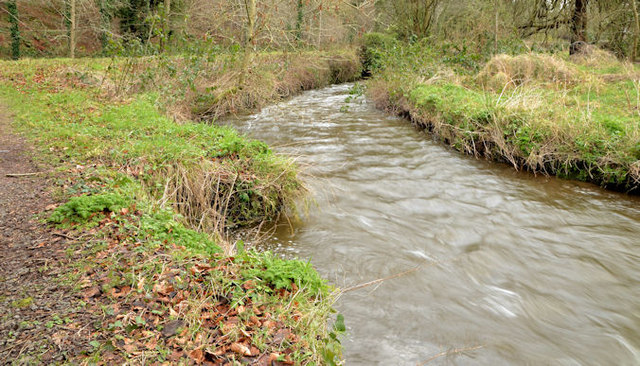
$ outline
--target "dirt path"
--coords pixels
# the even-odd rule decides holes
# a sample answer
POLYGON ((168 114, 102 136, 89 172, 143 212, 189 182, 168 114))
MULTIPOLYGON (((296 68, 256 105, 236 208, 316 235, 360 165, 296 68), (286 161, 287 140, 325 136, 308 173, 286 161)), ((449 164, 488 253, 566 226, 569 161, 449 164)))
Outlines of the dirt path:
POLYGON ((53 203, 50 193, 48 178, 44 174, 10 177, 6 174, 23 174, 43 171, 31 160, 32 150, 26 142, 11 132, 8 116, 5 109, 0 106, 0 364, 47 364, 61 362, 89 348, 88 338, 91 327, 90 318, 79 305, 81 300, 75 297, 68 287, 60 283, 61 274, 70 261, 65 253, 68 243, 64 238, 56 235, 34 217, 53 203))

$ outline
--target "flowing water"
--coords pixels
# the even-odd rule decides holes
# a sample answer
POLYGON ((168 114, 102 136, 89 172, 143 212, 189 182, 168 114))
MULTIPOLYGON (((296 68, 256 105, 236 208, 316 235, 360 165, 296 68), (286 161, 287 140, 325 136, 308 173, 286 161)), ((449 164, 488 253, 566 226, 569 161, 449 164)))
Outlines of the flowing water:
POLYGON ((316 201, 305 218, 279 229, 267 247, 289 257, 309 258, 322 275, 344 288, 423 266, 401 277, 344 294, 335 306, 346 318, 348 334, 343 343, 347 365, 404 365, 427 364, 538 365, 640 365, 640 199, 605 191, 591 185, 515 172, 512 168, 467 157, 440 145, 402 119, 388 117, 363 101, 344 107, 350 85, 341 85, 303 95, 231 123, 250 136, 270 143, 277 151, 298 155, 308 174, 306 180, 316 201), (450 355, 429 359, 449 350, 450 355))

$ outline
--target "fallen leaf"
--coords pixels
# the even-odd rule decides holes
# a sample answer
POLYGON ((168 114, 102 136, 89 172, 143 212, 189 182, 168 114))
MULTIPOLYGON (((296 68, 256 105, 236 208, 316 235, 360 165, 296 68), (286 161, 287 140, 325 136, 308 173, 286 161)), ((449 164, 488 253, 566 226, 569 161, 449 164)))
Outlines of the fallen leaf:
POLYGON ((157 340, 153 339, 150 340, 150 341, 145 344, 145 347, 150 350, 152 350, 156 349, 157 345, 157 340))
POLYGON ((243 344, 239 343, 233 343, 230 347, 231 351, 238 354, 246 356, 250 356, 252 355, 251 351, 248 347, 243 344))
POLYGON ((137 349, 137 347, 133 344, 125 344, 123 347, 124 350, 128 353, 134 353, 137 349))
POLYGON ((280 356, 278 353, 271 353, 269 356, 268 363, 271 364, 276 361, 277 361, 280 356))
POLYGON ((251 325, 253 325, 260 326, 261 324, 259 318, 255 316, 250 316, 249 321, 251 325))
POLYGON ((199 364, 203 362, 205 357, 204 353, 202 349, 197 349, 195 350, 194 350, 189 353, 189 357, 191 357, 195 362, 199 364))
POLYGON ((280 329, 276 334, 273 339, 273 342, 276 343, 282 343, 286 337, 287 338, 290 335, 291 331, 287 329, 280 329))
POLYGON ((85 298, 93 298, 99 296, 101 292, 100 288, 96 286, 89 288, 83 292, 85 298))
POLYGON ((171 337, 177 333, 178 329, 182 327, 185 323, 181 320, 175 320, 169 322, 165 324, 162 330, 162 335, 165 337, 171 337))
POLYGON ((184 354, 183 352, 178 350, 174 350, 170 356, 168 357, 170 361, 174 361, 174 362, 179 360, 184 354))
POLYGON ((154 292, 167 296, 168 295, 172 292, 174 291, 174 287, 170 284, 165 283, 167 282, 161 281, 163 282, 157 283, 155 284, 153 288, 154 292))

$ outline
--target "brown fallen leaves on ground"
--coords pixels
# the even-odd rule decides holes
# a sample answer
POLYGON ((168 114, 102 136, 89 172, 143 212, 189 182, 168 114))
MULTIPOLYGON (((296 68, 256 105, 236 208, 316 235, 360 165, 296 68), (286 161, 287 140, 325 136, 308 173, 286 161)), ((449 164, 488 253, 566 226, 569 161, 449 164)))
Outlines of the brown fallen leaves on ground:
MULTIPOLYGON (((230 365, 236 362, 254 365, 294 365, 292 355, 297 347, 304 348, 304 342, 285 323, 283 315, 275 315, 283 305, 289 303, 292 295, 290 291, 272 289, 274 296, 280 296, 279 304, 253 303, 252 294, 257 290, 254 281, 243 281, 236 277, 237 268, 233 258, 220 256, 210 259, 198 257, 175 260, 168 249, 161 247, 151 253, 119 232, 109 215, 93 230, 106 232, 104 249, 97 252, 91 260, 79 266, 81 278, 78 282, 83 300, 97 312, 103 313, 102 321, 92 335, 96 352, 83 361, 87 363, 109 364, 126 362, 137 363, 150 362, 159 365, 180 363, 214 365, 230 365), (224 278, 225 288, 218 287, 219 278, 224 278)), ((122 211, 117 220, 135 220, 136 212, 122 211)), ((293 310, 293 317, 299 319, 300 314, 293 310)))

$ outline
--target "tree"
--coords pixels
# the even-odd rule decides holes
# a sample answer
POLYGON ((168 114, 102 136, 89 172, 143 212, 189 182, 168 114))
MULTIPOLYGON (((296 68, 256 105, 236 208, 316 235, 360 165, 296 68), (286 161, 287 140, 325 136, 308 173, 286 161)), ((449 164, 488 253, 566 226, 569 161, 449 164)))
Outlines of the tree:
POLYGON ((76 0, 69 0, 69 5, 70 9, 69 14, 69 31, 68 29, 69 37, 69 58, 75 58, 76 40, 76 0))
POLYGON ((632 62, 637 62, 637 51, 640 35, 640 18, 638 14, 637 3, 636 5, 636 0, 628 0, 630 1, 634 19, 634 34, 632 48, 630 57, 632 62))
POLYGON ((100 17, 100 28, 98 31, 102 49, 103 53, 105 52, 108 44, 109 35, 111 28, 112 8, 108 0, 96 0, 100 17))
POLYGON ((245 34, 244 43, 244 54, 242 64, 242 68, 239 81, 240 87, 244 86, 253 52, 255 32, 255 28, 257 20, 257 9, 256 0, 244 0, 244 7, 246 14, 245 34))
POLYGON ((571 37, 570 54, 572 55, 581 52, 587 42, 586 30, 587 28, 587 9, 589 0, 574 0, 574 5, 571 20, 571 37))
POLYGON ((414 37, 421 38, 428 36, 431 29, 440 0, 386 0, 378 2, 378 7, 382 14, 388 16, 391 23, 396 27, 397 31, 401 37, 408 38, 414 37))
POLYGON ((163 19, 162 34, 160 42, 161 47, 160 47, 162 51, 166 51, 169 42, 169 38, 171 33, 170 14, 171 16, 171 0, 165 0, 164 3, 163 15, 163 19))
POLYGON ((12 57, 15 61, 20 58, 20 42, 21 40, 19 28, 19 23, 18 10, 16 0, 10 0, 7 4, 7 9, 9 16, 10 28, 12 43, 11 42, 12 57))
POLYGON ((156 8, 159 0, 127 0, 124 5, 120 7, 117 14, 120 19, 120 27, 122 32, 136 38, 142 42, 146 42, 150 37, 150 32, 151 30, 147 22, 147 19, 151 13, 151 10, 156 8))
POLYGON ((297 15, 296 22, 295 37, 296 41, 300 42, 302 38, 302 27, 304 19, 304 7, 303 0, 297 0, 297 15))

